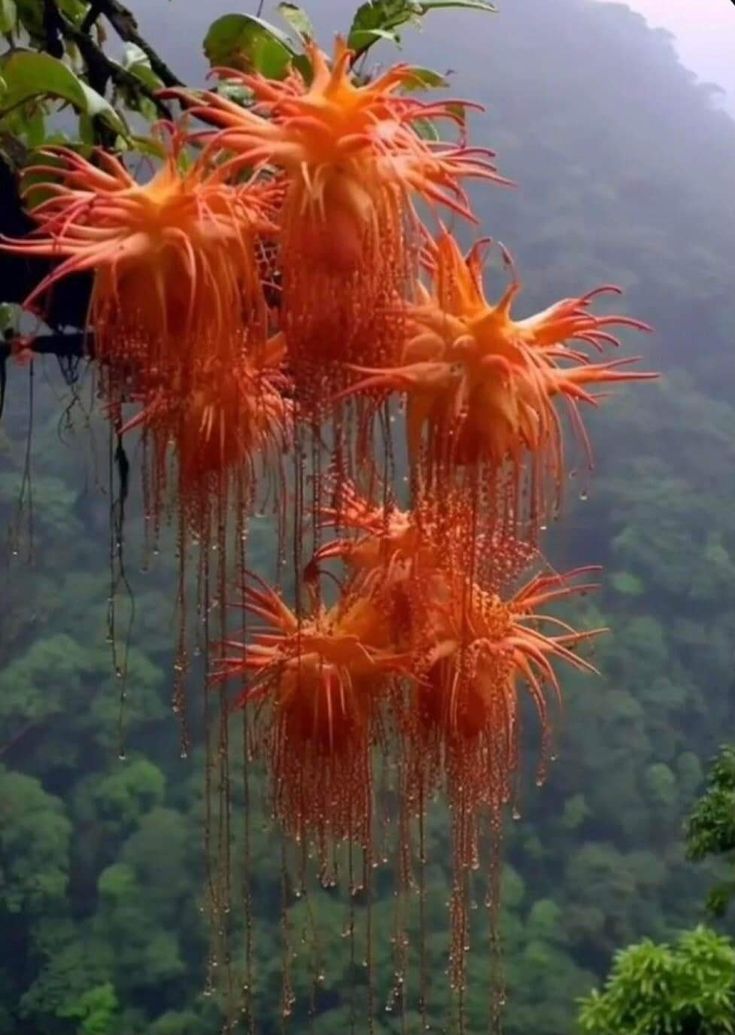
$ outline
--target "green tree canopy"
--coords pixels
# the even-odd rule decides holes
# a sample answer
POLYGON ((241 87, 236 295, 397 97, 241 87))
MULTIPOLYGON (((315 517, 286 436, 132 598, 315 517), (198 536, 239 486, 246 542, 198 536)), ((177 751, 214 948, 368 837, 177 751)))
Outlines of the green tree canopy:
POLYGON ((579 1022, 584 1035, 722 1035, 735 1031, 735 946, 729 939, 701 926, 683 934, 674 945, 655 944, 647 939, 616 954, 611 973, 602 991, 595 991, 581 1003, 579 1022))

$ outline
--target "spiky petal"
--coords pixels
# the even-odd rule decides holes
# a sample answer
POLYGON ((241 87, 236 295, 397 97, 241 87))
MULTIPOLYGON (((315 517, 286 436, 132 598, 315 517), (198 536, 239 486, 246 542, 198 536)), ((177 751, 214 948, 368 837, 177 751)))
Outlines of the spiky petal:
POLYGON ((314 43, 306 45, 314 76, 308 86, 297 70, 281 83, 227 69, 214 71, 252 91, 255 107, 247 109, 216 93, 207 93, 189 109, 219 129, 196 134, 210 152, 223 158, 225 170, 267 166, 279 171, 287 188, 281 219, 280 261, 283 278, 283 325, 302 400, 310 411, 329 407, 329 394, 342 380, 342 362, 378 363, 392 360, 402 333, 395 305, 411 291, 418 271, 421 235, 414 204, 417 199, 472 217, 462 183, 469 178, 499 180, 488 151, 423 140, 416 127, 425 118, 458 120, 450 102, 427 103, 400 93, 416 73, 401 65, 365 85, 357 85, 351 72, 351 52, 338 37, 332 62, 314 43))
POLYGON ((488 303, 482 290, 480 249, 475 249, 465 261, 453 237, 444 232, 434 250, 436 266, 434 293, 409 309, 409 330, 399 363, 390 368, 353 367, 358 379, 345 394, 398 392, 407 398, 407 441, 410 461, 415 470, 422 468, 423 483, 441 492, 464 481, 490 483, 510 470, 509 482, 514 488, 507 508, 519 519, 525 477, 530 483, 529 517, 538 525, 557 503, 565 472, 562 419, 555 403, 565 401, 571 422, 591 461, 591 451, 579 410, 580 403, 595 404, 592 386, 651 379, 658 375, 626 369, 634 359, 592 362, 586 353, 567 344, 575 340, 599 349, 620 343, 608 330, 613 325, 649 330, 642 322, 619 316, 596 316, 588 310, 595 296, 618 289, 604 288, 580 298, 563 300, 537 316, 518 321, 513 318, 510 307, 521 286, 515 278, 497 304, 488 303))
POLYGON ((164 163, 147 183, 139 185, 119 160, 99 150, 91 161, 64 147, 46 147, 41 152, 47 161, 27 168, 25 196, 30 203, 42 197, 29 211, 39 227, 26 240, 3 240, 2 248, 27 257, 37 256, 61 260, 25 301, 28 308, 42 308, 40 300, 64 278, 86 270, 95 274, 88 325, 94 333, 95 356, 103 363, 134 371, 137 387, 165 383, 169 376, 205 356, 234 356, 242 349, 243 337, 261 341, 265 328, 265 314, 254 251, 255 233, 267 225, 273 190, 259 186, 232 188, 203 160, 183 169, 180 138, 174 131, 164 163))
POLYGON ((369 848, 372 807, 372 756, 380 710, 390 678, 405 670, 406 658, 393 648, 385 612, 365 584, 357 580, 346 586, 338 602, 329 609, 314 598, 309 612, 299 617, 276 592, 252 575, 248 575, 241 605, 258 623, 248 643, 228 642, 229 653, 217 668, 215 680, 247 675, 250 685, 235 702, 235 708, 252 707, 257 725, 257 750, 270 769, 275 811, 285 830, 298 840, 309 837, 314 839, 323 860, 331 843, 347 837, 369 848))

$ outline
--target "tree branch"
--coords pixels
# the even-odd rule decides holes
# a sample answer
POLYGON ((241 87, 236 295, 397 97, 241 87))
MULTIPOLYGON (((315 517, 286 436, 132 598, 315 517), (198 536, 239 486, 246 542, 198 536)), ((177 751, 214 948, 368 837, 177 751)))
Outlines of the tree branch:
POLYGON ((89 33, 102 12, 102 5, 100 0, 91 0, 89 8, 80 25, 80 30, 85 33, 89 33))
POLYGON ((167 119, 172 117, 169 107, 143 82, 116 62, 112 61, 94 41, 89 34, 59 12, 59 27, 65 38, 77 46, 84 60, 90 75, 90 84, 102 94, 107 80, 111 80, 118 86, 140 94, 152 102, 161 116, 167 119))
POLYGON ((140 35, 135 17, 130 10, 117 0, 96 0, 94 7, 98 10, 98 14, 104 15, 110 23, 122 41, 137 45, 146 55, 153 70, 161 81, 167 86, 180 86, 184 85, 144 38, 140 35))
POLYGON ((49 334, 39 336, 26 346, 19 349, 16 341, 11 337, 0 338, 0 418, 2 418, 7 386, 7 361, 14 356, 22 363, 39 355, 52 355, 57 358, 62 377, 67 385, 72 385, 78 381, 80 363, 85 359, 92 359, 94 354, 93 343, 93 335, 82 332, 71 332, 67 334, 49 334))
POLYGON ((0 341, 0 362, 14 355, 22 355, 25 351, 38 355, 54 355, 61 359, 94 358, 94 339, 92 334, 78 331, 67 333, 57 333, 40 335, 34 339, 27 349, 18 350, 11 340, 0 341))

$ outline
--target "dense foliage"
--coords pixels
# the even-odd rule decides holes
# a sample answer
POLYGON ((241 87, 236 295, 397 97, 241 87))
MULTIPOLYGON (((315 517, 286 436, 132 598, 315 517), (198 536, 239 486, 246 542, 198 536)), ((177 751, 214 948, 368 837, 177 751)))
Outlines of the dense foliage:
MULTIPOLYGON (((607 973, 613 952, 644 937, 672 946, 642 944, 619 957, 612 977, 637 981, 643 966, 656 967, 669 981, 701 947, 729 967, 731 948, 702 931, 677 938, 699 918, 706 870, 688 864, 680 829, 702 784, 702 763, 733 724, 735 513, 730 473, 735 462, 735 372, 730 359, 735 322, 729 273, 735 261, 735 230, 727 218, 735 169, 735 126, 677 64, 670 42, 622 6, 571 0, 507 3, 480 35, 469 18, 452 22, 453 49, 463 57, 455 88, 488 104, 474 134, 498 150, 502 171, 522 183, 522 194, 495 195, 482 214, 497 236, 512 240, 530 284, 528 311, 588 282, 617 281, 628 291, 628 307, 658 329, 649 363, 665 370, 666 379, 643 399, 622 394, 594 424, 600 471, 589 489, 581 471, 569 489, 570 518, 555 543, 557 558, 601 561, 607 568, 604 593, 584 604, 587 622, 613 628, 596 653, 603 678, 569 680, 557 760, 542 791, 528 781, 520 821, 511 827, 504 893, 504 947, 509 988, 508 1035, 570 1035, 577 1003, 607 973)), ((206 933, 199 907, 203 874, 201 756, 181 759, 169 705, 170 598, 173 576, 161 557, 149 557, 142 573, 140 544, 128 543, 128 576, 136 603, 128 682, 115 680, 105 639, 108 573, 99 560, 108 520, 106 437, 84 423, 88 391, 67 418, 60 379, 51 366, 31 369, 12 367, 0 436, 0 508, 10 531, 0 639, 0 1034, 208 1035, 217 1028, 216 1009, 205 987, 206 933), (34 395, 32 501, 23 478, 31 385, 34 395)), ((275 1033, 282 931, 276 842, 256 824, 251 852, 257 880, 258 984, 275 1033)), ((321 1035, 347 1031, 346 989, 361 980, 332 940, 312 1009, 321 1035)), ((447 830, 439 815, 430 830, 430 966, 444 967, 447 830)), ((487 1024, 486 955, 479 951, 471 961, 470 1032, 484 1031, 487 1024)), ((414 48, 426 66, 445 67, 446 43, 438 14, 414 48)), ((609 995, 583 1010, 582 1027, 591 1032, 623 1031, 609 995)), ((314 904, 324 929, 344 924, 343 910, 324 892, 314 904)), ((696 855, 733 848, 723 824, 721 841, 701 840, 695 817, 691 845, 696 855)), ((704 810, 732 792, 726 755, 704 810)), ((253 551, 267 556, 268 530, 256 521, 253 551)), ((380 993, 389 996, 390 960, 381 962, 380 993)), ((663 1021, 649 1018, 635 1035, 652 1035, 663 1021)), ((401 1031, 388 1012, 376 1031, 401 1031)), ((290 919, 297 930, 305 905, 294 902, 290 919)), ((85 4, 59 4, 73 21, 85 4)), ((443 1004, 437 992, 431 1019, 441 1022, 443 1004)), ((391 888, 385 887, 385 916, 391 914, 391 888)), ((305 1012, 292 1030, 309 1029, 305 1012)), ((134 73, 150 75, 142 58, 134 73)))
MULTIPOLYGON (((654 1035, 660 1031, 677 1035, 714 1035, 735 1030, 735 945, 731 939, 699 924, 695 929, 681 933, 675 945, 655 944, 648 938, 615 954, 612 968, 602 990, 596 989, 581 1001, 579 1024, 585 1035, 654 1035)), ((733 798, 733 746, 724 746, 709 770, 706 791, 697 799, 687 822, 688 857, 701 860, 710 854, 727 855, 731 852, 735 802, 733 798)), ((709 894, 708 907, 716 916, 724 913, 732 893, 732 879, 717 885, 709 894)))
POLYGON ((699 1035, 717 1035, 735 1030, 735 949, 729 940, 702 926, 681 936, 674 946, 656 945, 647 940, 618 954, 605 990, 602 994, 595 992, 583 1004, 580 1017, 582 1031, 591 1035, 646 1035, 661 1032, 682 1033, 695 1032, 699 1035))
POLYGON ((733 876, 733 865, 735 861, 735 748, 728 746, 721 749, 708 775, 706 791, 698 801, 688 821, 687 832, 688 856, 694 860, 700 860, 713 856, 724 861, 726 874, 710 891, 708 897, 708 908, 716 916, 723 916, 735 895, 735 880, 733 876))

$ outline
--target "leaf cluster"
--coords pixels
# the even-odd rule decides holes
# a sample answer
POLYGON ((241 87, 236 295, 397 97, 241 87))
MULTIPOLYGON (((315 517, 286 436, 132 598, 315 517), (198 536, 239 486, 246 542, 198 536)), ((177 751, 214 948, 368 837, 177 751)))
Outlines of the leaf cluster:
POLYGON ((735 746, 727 745, 722 747, 709 770, 705 792, 697 801, 688 819, 686 827, 687 855, 691 860, 700 861, 712 856, 723 859, 728 865, 729 877, 715 885, 710 891, 708 897, 708 908, 714 916, 722 917, 735 896, 735 746))

